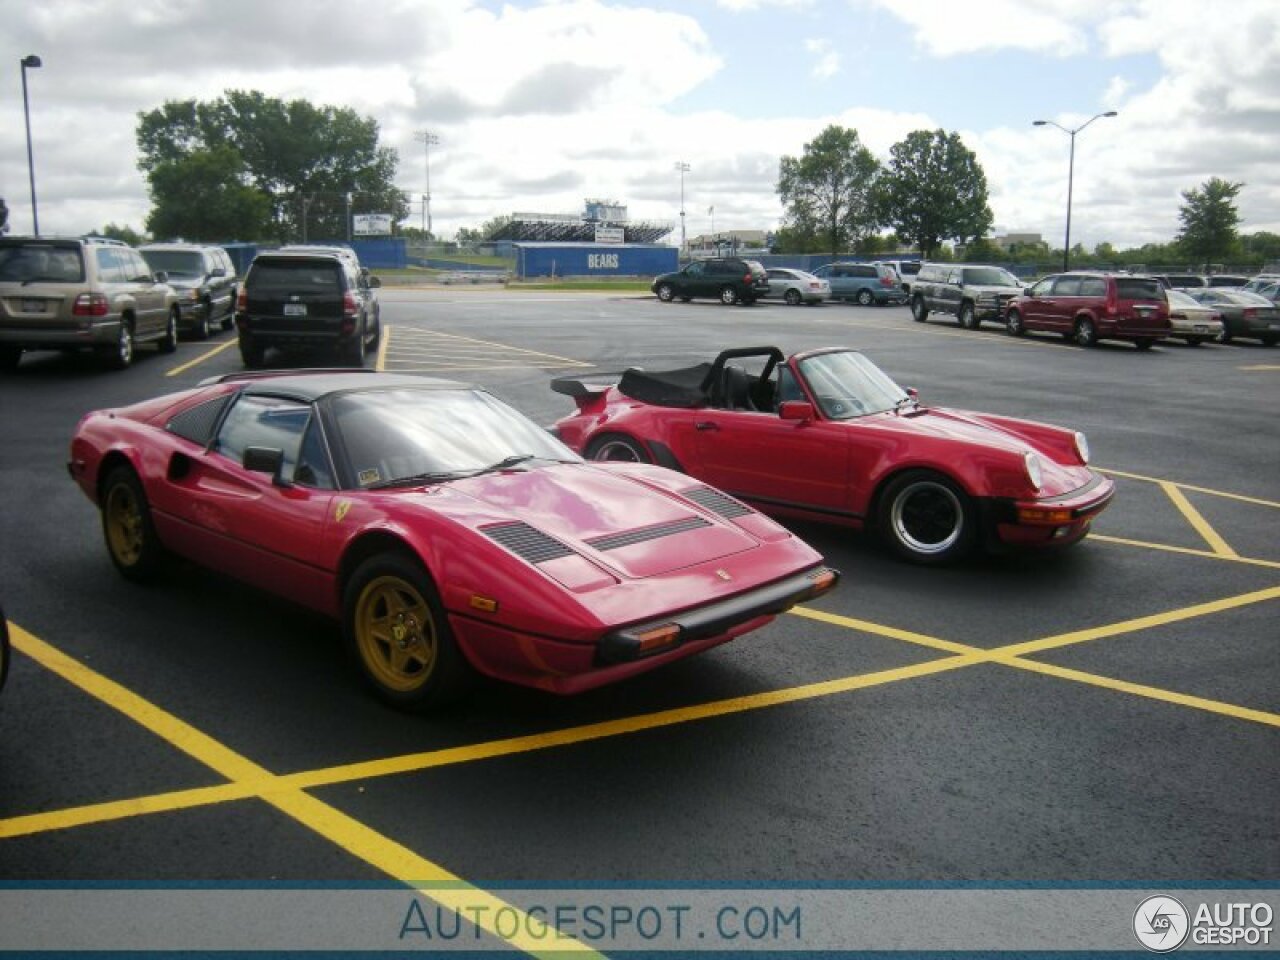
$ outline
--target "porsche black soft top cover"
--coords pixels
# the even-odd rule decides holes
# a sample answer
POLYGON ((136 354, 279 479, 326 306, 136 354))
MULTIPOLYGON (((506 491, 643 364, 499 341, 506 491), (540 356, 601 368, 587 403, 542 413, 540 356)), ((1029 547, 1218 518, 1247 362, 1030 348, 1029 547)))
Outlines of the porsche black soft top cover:
POLYGON ((632 368, 624 372, 618 385, 619 391, 627 396, 644 403, 660 406, 683 408, 694 408, 707 405, 709 397, 704 387, 713 364, 705 362, 694 366, 667 371, 650 371, 632 368))

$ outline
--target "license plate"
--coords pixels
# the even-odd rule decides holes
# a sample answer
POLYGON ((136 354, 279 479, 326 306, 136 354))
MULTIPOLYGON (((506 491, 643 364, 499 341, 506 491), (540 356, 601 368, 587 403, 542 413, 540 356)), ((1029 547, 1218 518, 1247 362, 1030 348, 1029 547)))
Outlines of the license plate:
POLYGON ((37 299, 25 299, 21 301, 21 310, 25 313, 44 313, 46 308, 46 301, 37 299))
POLYGON ((1202 333, 1208 332, 1208 326, 1200 324, 1202 325, 1195 325, 1194 328, 1195 332, 1202 333))
POLYGON ((307 316, 307 306, 304 304, 284 304, 283 311, 284 316, 307 316))

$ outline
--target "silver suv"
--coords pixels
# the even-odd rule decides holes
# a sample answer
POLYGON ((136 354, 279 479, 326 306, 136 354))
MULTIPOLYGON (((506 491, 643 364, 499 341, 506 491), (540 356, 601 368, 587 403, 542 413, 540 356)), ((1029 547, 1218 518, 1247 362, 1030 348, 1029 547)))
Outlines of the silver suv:
POLYGON ((924 322, 931 311, 955 316, 962 327, 976 330, 984 319, 1003 323, 1005 308, 1010 300, 1023 294, 1024 286, 1019 280, 1003 268, 986 265, 933 263, 922 266, 911 286, 911 310, 914 321, 924 322))
POLYGON ((111 366, 121 370, 132 363, 136 343, 154 342, 162 353, 176 350, 179 315, 178 300, 163 271, 155 274, 139 252, 118 241, 101 238, 41 238, 10 236, 0 238, 0 369, 16 369, 24 350, 59 350, 94 349, 111 366))

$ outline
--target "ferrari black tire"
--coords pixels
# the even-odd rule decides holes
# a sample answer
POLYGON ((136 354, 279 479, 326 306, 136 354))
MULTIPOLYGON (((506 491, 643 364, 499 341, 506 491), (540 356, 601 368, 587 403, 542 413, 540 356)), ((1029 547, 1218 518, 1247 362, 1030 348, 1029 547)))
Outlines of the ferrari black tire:
POLYGON ((970 553, 977 540, 977 512, 967 494, 948 478, 928 470, 912 470, 895 477, 882 491, 877 504, 876 520, 879 535, 899 558, 919 565, 936 566, 955 562, 970 553))
POLYGON ((456 702, 468 690, 475 674, 456 642, 435 585, 421 563, 404 553, 389 552, 373 556, 358 566, 345 585, 343 593, 343 628, 347 646, 365 679, 380 699, 403 710, 426 711, 456 702))
POLYGON ((1010 336, 1019 337, 1025 335, 1025 329, 1020 312, 1016 309, 1010 309, 1006 317, 1006 331, 1010 336))
POLYGON ((799 291, 793 288, 786 290, 784 295, 784 299, 787 304, 792 306, 799 305, 801 301, 801 295, 799 291))
POLYGON ((111 470, 102 485, 99 500, 104 537, 110 558, 121 575, 134 582, 147 582, 154 579, 160 568, 165 553, 154 527, 147 499, 140 480, 130 466, 117 466, 111 470))
POLYGON ((671 302, 675 296, 675 292, 673 286, 668 283, 663 283, 658 286, 656 293, 659 300, 663 302, 671 302))
POLYGON ((172 354, 177 350, 178 342, 178 327, 179 311, 176 306, 171 309, 169 314, 165 333, 157 344, 159 352, 165 354, 172 354))
POLYGON ((927 319, 929 313, 922 296, 917 296, 913 298, 911 305, 911 313, 914 321, 922 323, 927 319))
POLYGON ((594 439, 588 444, 585 455, 588 460, 645 463, 652 463, 653 459, 639 442, 629 437, 619 434, 605 434, 594 439))
POLYGON ((719 297, 722 304, 727 305, 734 305, 738 300, 738 295, 736 291, 732 286, 726 285, 720 290, 719 297))
POLYGON ((874 301, 874 297, 870 290, 864 289, 859 291, 855 298, 857 304, 864 306, 868 306, 872 305, 874 301))

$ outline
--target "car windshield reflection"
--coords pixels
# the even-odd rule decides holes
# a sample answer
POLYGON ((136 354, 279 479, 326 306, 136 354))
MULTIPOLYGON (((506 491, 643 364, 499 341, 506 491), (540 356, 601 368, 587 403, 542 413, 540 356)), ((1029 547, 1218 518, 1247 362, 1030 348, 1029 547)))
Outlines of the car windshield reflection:
POLYGON ((478 390, 423 390, 406 388, 355 392, 336 398, 331 406, 341 445, 358 486, 369 487, 412 477, 439 479, 465 475, 519 456, 537 460, 580 462, 580 458, 546 431, 489 394, 478 390))
POLYGON ((799 362, 799 372, 808 384, 811 393, 824 415, 831 419, 841 420, 896 410, 909 395, 870 360, 859 352, 839 351, 812 356, 799 362))

